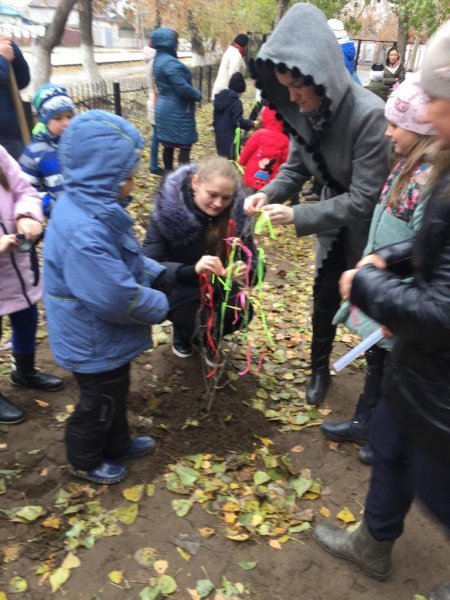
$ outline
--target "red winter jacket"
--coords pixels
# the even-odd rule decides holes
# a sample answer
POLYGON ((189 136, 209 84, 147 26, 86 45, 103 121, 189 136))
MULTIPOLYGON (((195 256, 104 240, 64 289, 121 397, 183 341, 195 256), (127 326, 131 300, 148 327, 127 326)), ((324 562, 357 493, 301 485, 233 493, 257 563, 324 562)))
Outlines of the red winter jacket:
POLYGON ((265 106, 262 112, 262 120, 263 128, 255 132, 247 141, 238 159, 239 164, 245 167, 244 183, 257 191, 269 183, 278 174, 279 168, 287 159, 289 148, 289 138, 283 131, 283 127, 282 122, 275 117, 275 111, 265 106))

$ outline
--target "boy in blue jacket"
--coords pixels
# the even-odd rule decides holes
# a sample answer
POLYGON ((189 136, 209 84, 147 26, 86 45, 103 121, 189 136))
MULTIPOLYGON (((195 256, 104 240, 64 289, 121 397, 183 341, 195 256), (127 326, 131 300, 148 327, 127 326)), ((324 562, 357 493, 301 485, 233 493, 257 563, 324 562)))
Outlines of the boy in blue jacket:
POLYGON ((75 117, 60 139, 60 158, 65 187, 53 210, 44 248, 44 276, 45 300, 51 349, 58 364, 74 373, 80 389, 79 403, 67 423, 66 444, 71 474, 100 484, 112 484, 124 479, 127 471, 121 462, 150 452, 155 444, 151 437, 130 437, 126 413, 130 363, 133 358, 152 346, 150 325, 165 320, 168 309, 166 296, 152 287, 165 271, 165 267, 144 256, 132 229, 133 221, 125 210, 133 184, 132 177, 139 164, 139 152, 145 142, 137 129, 122 118, 102 110, 92 110, 75 117))
POLYGON ((52 207, 63 189, 63 182, 58 153, 58 145, 60 137, 67 127, 75 113, 74 103, 68 94, 66 88, 51 83, 47 83, 38 88, 33 99, 33 104, 37 112, 40 122, 33 133, 32 142, 26 146, 19 160, 20 165, 30 183, 41 193, 44 215, 49 218, 52 207))

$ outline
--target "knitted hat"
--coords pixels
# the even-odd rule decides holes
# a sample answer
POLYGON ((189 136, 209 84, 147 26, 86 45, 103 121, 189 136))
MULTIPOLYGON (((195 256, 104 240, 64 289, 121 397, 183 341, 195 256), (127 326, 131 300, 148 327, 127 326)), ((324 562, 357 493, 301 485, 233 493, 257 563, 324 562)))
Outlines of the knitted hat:
POLYGON ((239 72, 235 72, 231 77, 228 86, 229 89, 234 91, 239 94, 245 92, 246 88, 246 84, 244 79, 241 73, 239 72))
POLYGON ((247 46, 249 42, 249 38, 247 35, 243 34, 239 34, 235 37, 234 42, 236 44, 237 44, 242 47, 246 47, 247 46))
POLYGON ((430 39, 426 47, 426 51, 421 73, 421 83, 423 87, 431 96, 435 96, 441 98, 450 99, 450 19, 438 29, 430 39))
POLYGON ((371 70, 369 76, 370 81, 382 81, 384 77, 384 67, 383 65, 378 63, 374 63, 371 68, 371 70))
POLYGON ((63 111, 75 112, 75 108, 72 100, 69 96, 67 91, 64 87, 49 83, 46 83, 38 88, 33 100, 33 105, 37 112, 41 122, 47 125, 49 121, 63 111))
POLYGON ((337 39, 340 40, 348 37, 348 35, 345 29, 344 25, 341 20, 337 19, 329 19, 327 22, 329 26, 333 31, 337 39))
POLYGON ((393 91, 386 102, 385 111, 385 116, 388 121, 401 128, 410 131, 423 135, 435 135, 436 131, 431 123, 423 123, 428 103, 430 99, 420 86, 417 76, 404 81, 393 91))

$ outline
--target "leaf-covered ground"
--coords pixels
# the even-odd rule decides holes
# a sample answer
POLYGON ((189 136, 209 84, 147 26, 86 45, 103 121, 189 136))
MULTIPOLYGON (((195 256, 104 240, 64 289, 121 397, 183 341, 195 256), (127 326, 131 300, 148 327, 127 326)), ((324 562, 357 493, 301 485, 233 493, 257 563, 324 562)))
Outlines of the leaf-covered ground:
MULTIPOLYGON (((76 388, 70 375, 53 366, 47 343, 44 316, 40 325, 39 365, 66 376, 67 388, 54 394, 13 389, 8 382, 8 350, 0 352, 0 389, 27 409, 28 421, 15 427, 0 427, 0 598, 92 600, 208 599, 306 600, 410 600, 448 579, 448 542, 441 531, 416 506, 408 518, 406 531, 394 550, 394 572, 389 582, 381 584, 363 577, 356 568, 326 555, 311 539, 312 528, 320 521, 353 528, 360 518, 370 471, 356 460, 357 447, 325 443, 317 426, 324 418, 338 420, 350 416, 363 379, 362 361, 334 377, 325 403, 318 411, 305 405, 305 382, 309 373, 310 305, 314 249, 313 238, 298 240, 288 228, 279 228, 274 241, 260 236, 269 262, 263 295, 263 308, 275 344, 268 348, 260 313, 254 318, 247 340, 237 340, 227 367, 228 385, 218 391, 208 414, 200 357, 180 361, 170 350, 170 324, 154 328, 156 348, 135 360, 128 413, 134 433, 152 433, 158 442, 154 454, 129 464, 129 476, 124 483, 108 488, 77 482, 68 475, 63 443, 64 423, 76 402, 76 388), (263 348, 266 353, 260 374, 237 375, 246 365, 246 347, 250 344, 256 357, 263 348)), ((159 181, 143 168, 131 211, 136 218, 136 233, 143 238, 153 191, 159 181)), ((195 157, 213 152, 210 105, 204 106, 198 115, 201 142, 195 146, 195 157)), ((356 340, 343 331, 339 333, 336 354, 342 354, 356 340)), ((7 342, 8 331, 0 343, 7 342)))

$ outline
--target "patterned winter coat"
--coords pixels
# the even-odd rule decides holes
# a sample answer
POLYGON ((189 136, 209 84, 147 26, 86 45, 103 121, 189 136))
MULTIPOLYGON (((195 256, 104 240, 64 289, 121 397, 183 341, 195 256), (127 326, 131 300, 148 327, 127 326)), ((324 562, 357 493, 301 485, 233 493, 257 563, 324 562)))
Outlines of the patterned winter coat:
POLYGON ((58 147, 59 137, 52 136, 47 129, 33 136, 33 140, 24 150, 19 160, 19 163, 31 184, 40 192, 43 198, 43 205, 48 208, 45 211, 47 216, 49 215, 51 206, 57 199, 63 188, 63 180, 58 152, 58 147))
POLYGON ((276 112, 265 106, 261 115, 263 127, 254 133, 247 141, 238 159, 239 164, 245 167, 244 181, 251 189, 259 190, 266 185, 276 177, 279 171, 281 165, 285 163, 288 157, 289 147, 289 137, 284 133, 282 121, 276 118, 276 112))

